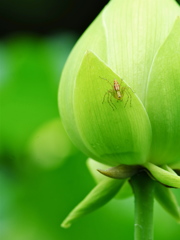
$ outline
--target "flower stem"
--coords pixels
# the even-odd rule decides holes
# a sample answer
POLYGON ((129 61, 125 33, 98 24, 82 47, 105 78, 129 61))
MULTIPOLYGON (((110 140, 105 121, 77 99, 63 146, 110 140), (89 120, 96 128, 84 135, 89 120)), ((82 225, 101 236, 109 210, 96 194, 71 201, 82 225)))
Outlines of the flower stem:
POLYGON ((137 240, 152 240, 153 238, 153 213, 154 185, 154 181, 144 172, 140 172, 132 177, 130 181, 130 183, 133 189, 135 200, 135 222, 134 226, 135 230, 135 235, 134 239, 137 240))

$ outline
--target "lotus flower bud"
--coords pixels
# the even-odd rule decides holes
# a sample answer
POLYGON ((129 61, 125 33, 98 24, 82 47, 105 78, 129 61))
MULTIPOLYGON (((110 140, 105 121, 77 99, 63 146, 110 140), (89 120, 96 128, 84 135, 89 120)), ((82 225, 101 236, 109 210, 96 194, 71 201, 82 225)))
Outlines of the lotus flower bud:
POLYGON ((86 154, 97 161, 112 166, 121 164, 132 165, 143 164, 149 161, 156 164, 164 164, 179 161, 180 151, 180 100, 179 96, 180 84, 180 18, 176 18, 180 13, 179 5, 171 0, 149 0, 142 2, 132 0, 128 1, 111 0, 79 40, 72 51, 67 61, 62 74, 59 95, 59 103, 60 111, 65 128, 73 142, 86 154))

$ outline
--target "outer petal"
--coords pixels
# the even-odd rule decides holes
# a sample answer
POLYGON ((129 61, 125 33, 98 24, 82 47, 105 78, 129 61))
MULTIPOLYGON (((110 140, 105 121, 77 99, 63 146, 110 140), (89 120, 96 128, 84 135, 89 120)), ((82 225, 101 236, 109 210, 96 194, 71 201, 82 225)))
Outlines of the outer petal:
POLYGON ((160 203, 163 208, 180 223, 180 210, 177 199, 173 193, 170 188, 165 187, 162 185, 158 183, 156 183, 155 188, 155 196, 156 200, 160 203))
POLYGON ((69 214, 63 222, 61 226, 65 228, 67 228, 71 226, 72 222, 77 219, 99 208, 105 204, 113 198, 121 188, 123 185, 125 180, 118 180, 107 178, 105 178, 97 185, 95 187, 69 214))
POLYGON ((74 121, 73 100, 73 94, 76 77, 83 59, 85 53, 87 49, 95 51, 98 56, 104 60, 106 60, 106 44, 105 37, 102 25, 101 16, 100 14, 97 19, 93 22, 87 30, 82 36, 71 52, 63 70, 61 78, 58 100, 59 100, 60 112, 64 126, 67 132, 70 136, 73 141, 71 134, 76 135, 76 139, 74 143, 77 145, 80 140, 78 139, 79 133, 77 129, 74 121))
MULTIPOLYGON (((73 109, 74 113, 74 122, 76 125, 81 141, 86 148, 85 153, 96 160, 114 167, 119 164, 125 164, 129 165, 141 164, 146 162, 151 142, 151 128, 149 120, 145 110, 143 106, 136 95, 120 78, 91 52, 87 52, 84 58, 77 77, 74 92, 74 105, 73 109), (112 97, 108 90, 112 90, 111 81, 112 83, 115 78, 121 83, 121 87, 127 87, 128 94, 126 91, 122 101, 118 101, 112 97), (108 78, 108 82, 100 77, 102 77, 108 78)), ((77 145, 82 151, 84 150, 81 143, 77 145)))
POLYGON ((156 180, 162 184, 169 187, 180 188, 180 176, 179 176, 169 168, 164 168, 164 169, 153 164, 149 162, 148 162, 143 165, 150 173, 155 179, 156 180))
POLYGON ((150 120, 152 125, 153 135, 152 147, 151 152, 150 161, 156 164, 173 163, 171 162, 180 161, 180 93, 180 27, 180 18, 178 18, 171 32, 166 40, 159 50, 154 61, 151 72, 149 78, 149 82, 147 100, 147 109, 150 120))

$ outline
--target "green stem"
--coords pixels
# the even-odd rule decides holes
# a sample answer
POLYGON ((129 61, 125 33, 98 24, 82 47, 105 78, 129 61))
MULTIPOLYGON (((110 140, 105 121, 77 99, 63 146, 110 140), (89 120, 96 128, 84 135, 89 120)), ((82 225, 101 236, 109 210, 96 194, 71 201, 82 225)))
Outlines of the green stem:
POLYGON ((141 172, 132 177, 130 181, 131 185, 132 186, 135 198, 135 225, 134 223, 135 231, 135 240, 152 240, 153 238, 153 209, 154 189, 154 182, 145 172, 141 172))

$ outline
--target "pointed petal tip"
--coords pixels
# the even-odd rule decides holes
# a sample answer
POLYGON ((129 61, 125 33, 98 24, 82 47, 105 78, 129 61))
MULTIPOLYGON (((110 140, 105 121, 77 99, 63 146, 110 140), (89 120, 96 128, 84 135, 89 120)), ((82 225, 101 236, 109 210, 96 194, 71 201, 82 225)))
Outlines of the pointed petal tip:
POLYGON ((61 225, 60 223, 60 227, 67 229, 67 228, 71 227, 71 223, 64 221, 63 221, 61 225))
POLYGON ((115 177, 114 174, 112 174, 111 168, 110 168, 105 170, 101 169, 97 169, 98 172, 105 176, 110 178, 114 178, 117 179, 116 175, 115 177), (110 170, 110 171, 109 172, 109 170, 110 170))
POLYGON ((125 179, 131 177, 138 172, 139 168, 139 166, 137 165, 126 165, 122 164, 115 167, 112 167, 108 169, 105 170, 99 169, 96 170, 98 171, 102 174, 108 177, 116 179, 125 179))
POLYGON ((106 176, 111 177, 108 173, 108 171, 107 170, 97 169, 98 172, 106 176))

